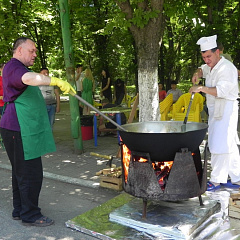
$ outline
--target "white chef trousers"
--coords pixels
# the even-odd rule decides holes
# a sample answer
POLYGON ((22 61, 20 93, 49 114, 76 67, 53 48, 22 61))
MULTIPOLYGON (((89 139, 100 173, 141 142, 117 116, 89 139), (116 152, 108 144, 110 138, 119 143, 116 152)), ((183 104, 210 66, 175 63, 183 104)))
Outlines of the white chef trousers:
POLYGON ((233 152, 224 154, 211 154, 211 163, 212 169, 210 181, 216 183, 227 183, 228 177, 228 175, 231 179, 231 182, 234 183, 240 181, 240 161, 239 150, 237 144, 236 144, 233 152))

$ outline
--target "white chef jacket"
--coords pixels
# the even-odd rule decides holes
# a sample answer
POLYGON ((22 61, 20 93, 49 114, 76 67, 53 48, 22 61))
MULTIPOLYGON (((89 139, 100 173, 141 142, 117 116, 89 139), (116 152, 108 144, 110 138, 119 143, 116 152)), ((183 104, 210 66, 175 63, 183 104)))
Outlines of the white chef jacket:
POLYGON ((213 154, 221 154, 230 153, 234 151, 236 145, 239 141, 237 133, 238 113, 238 103, 237 101, 239 89, 238 88, 238 72, 235 66, 229 61, 222 57, 212 70, 207 64, 201 66, 203 73, 203 78, 206 78, 205 85, 208 87, 216 87, 217 91, 217 97, 206 93, 207 105, 209 113, 208 125, 209 123, 208 136, 208 141, 210 152, 213 154))

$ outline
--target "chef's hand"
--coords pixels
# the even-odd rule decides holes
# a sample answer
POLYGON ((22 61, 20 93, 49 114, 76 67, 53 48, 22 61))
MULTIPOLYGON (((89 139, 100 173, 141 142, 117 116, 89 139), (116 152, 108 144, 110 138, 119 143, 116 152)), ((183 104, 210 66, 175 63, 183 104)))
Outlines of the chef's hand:
POLYGON ((192 86, 189 90, 190 93, 192 93, 195 92, 193 93, 200 92, 202 91, 202 86, 196 85, 194 86, 192 86))
POLYGON ((62 92, 63 90, 63 94, 67 94, 69 93, 73 95, 74 94, 75 96, 76 92, 72 86, 66 81, 64 81, 60 79, 55 77, 51 77, 50 87, 51 86, 58 86, 61 90, 62 92))
POLYGON ((202 69, 200 68, 198 68, 194 73, 192 77, 192 83, 196 85, 197 84, 199 83, 200 78, 202 78, 203 74, 202 69))

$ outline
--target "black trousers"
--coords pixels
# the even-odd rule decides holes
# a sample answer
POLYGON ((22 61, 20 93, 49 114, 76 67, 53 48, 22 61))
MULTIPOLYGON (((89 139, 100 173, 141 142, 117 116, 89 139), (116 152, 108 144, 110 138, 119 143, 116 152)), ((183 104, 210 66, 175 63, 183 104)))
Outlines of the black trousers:
POLYGON ((18 216, 25 222, 33 222, 42 216, 41 210, 38 206, 39 196, 41 190, 43 178, 43 173, 41 157, 35 159, 29 160, 24 160, 24 155, 22 141, 20 132, 13 131, 1 128, 1 134, 5 148, 12 166, 12 180, 13 202, 13 208, 12 216, 14 217, 18 216))
POLYGON ((109 92, 104 91, 103 94, 103 96, 109 100, 109 103, 112 103, 112 95, 111 91, 109 92))
POLYGON ((116 99, 115 103, 116 105, 120 105, 121 104, 125 94, 123 93, 118 94, 116 95, 116 99))

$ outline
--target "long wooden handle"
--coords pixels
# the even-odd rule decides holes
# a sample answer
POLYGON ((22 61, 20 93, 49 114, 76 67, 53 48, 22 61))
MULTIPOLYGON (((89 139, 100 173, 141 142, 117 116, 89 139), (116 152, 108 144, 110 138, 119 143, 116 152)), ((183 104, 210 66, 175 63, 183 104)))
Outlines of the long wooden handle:
POLYGON ((126 123, 132 123, 134 118, 134 116, 136 112, 137 107, 139 103, 139 94, 137 93, 133 106, 129 116, 128 122, 126 123))

